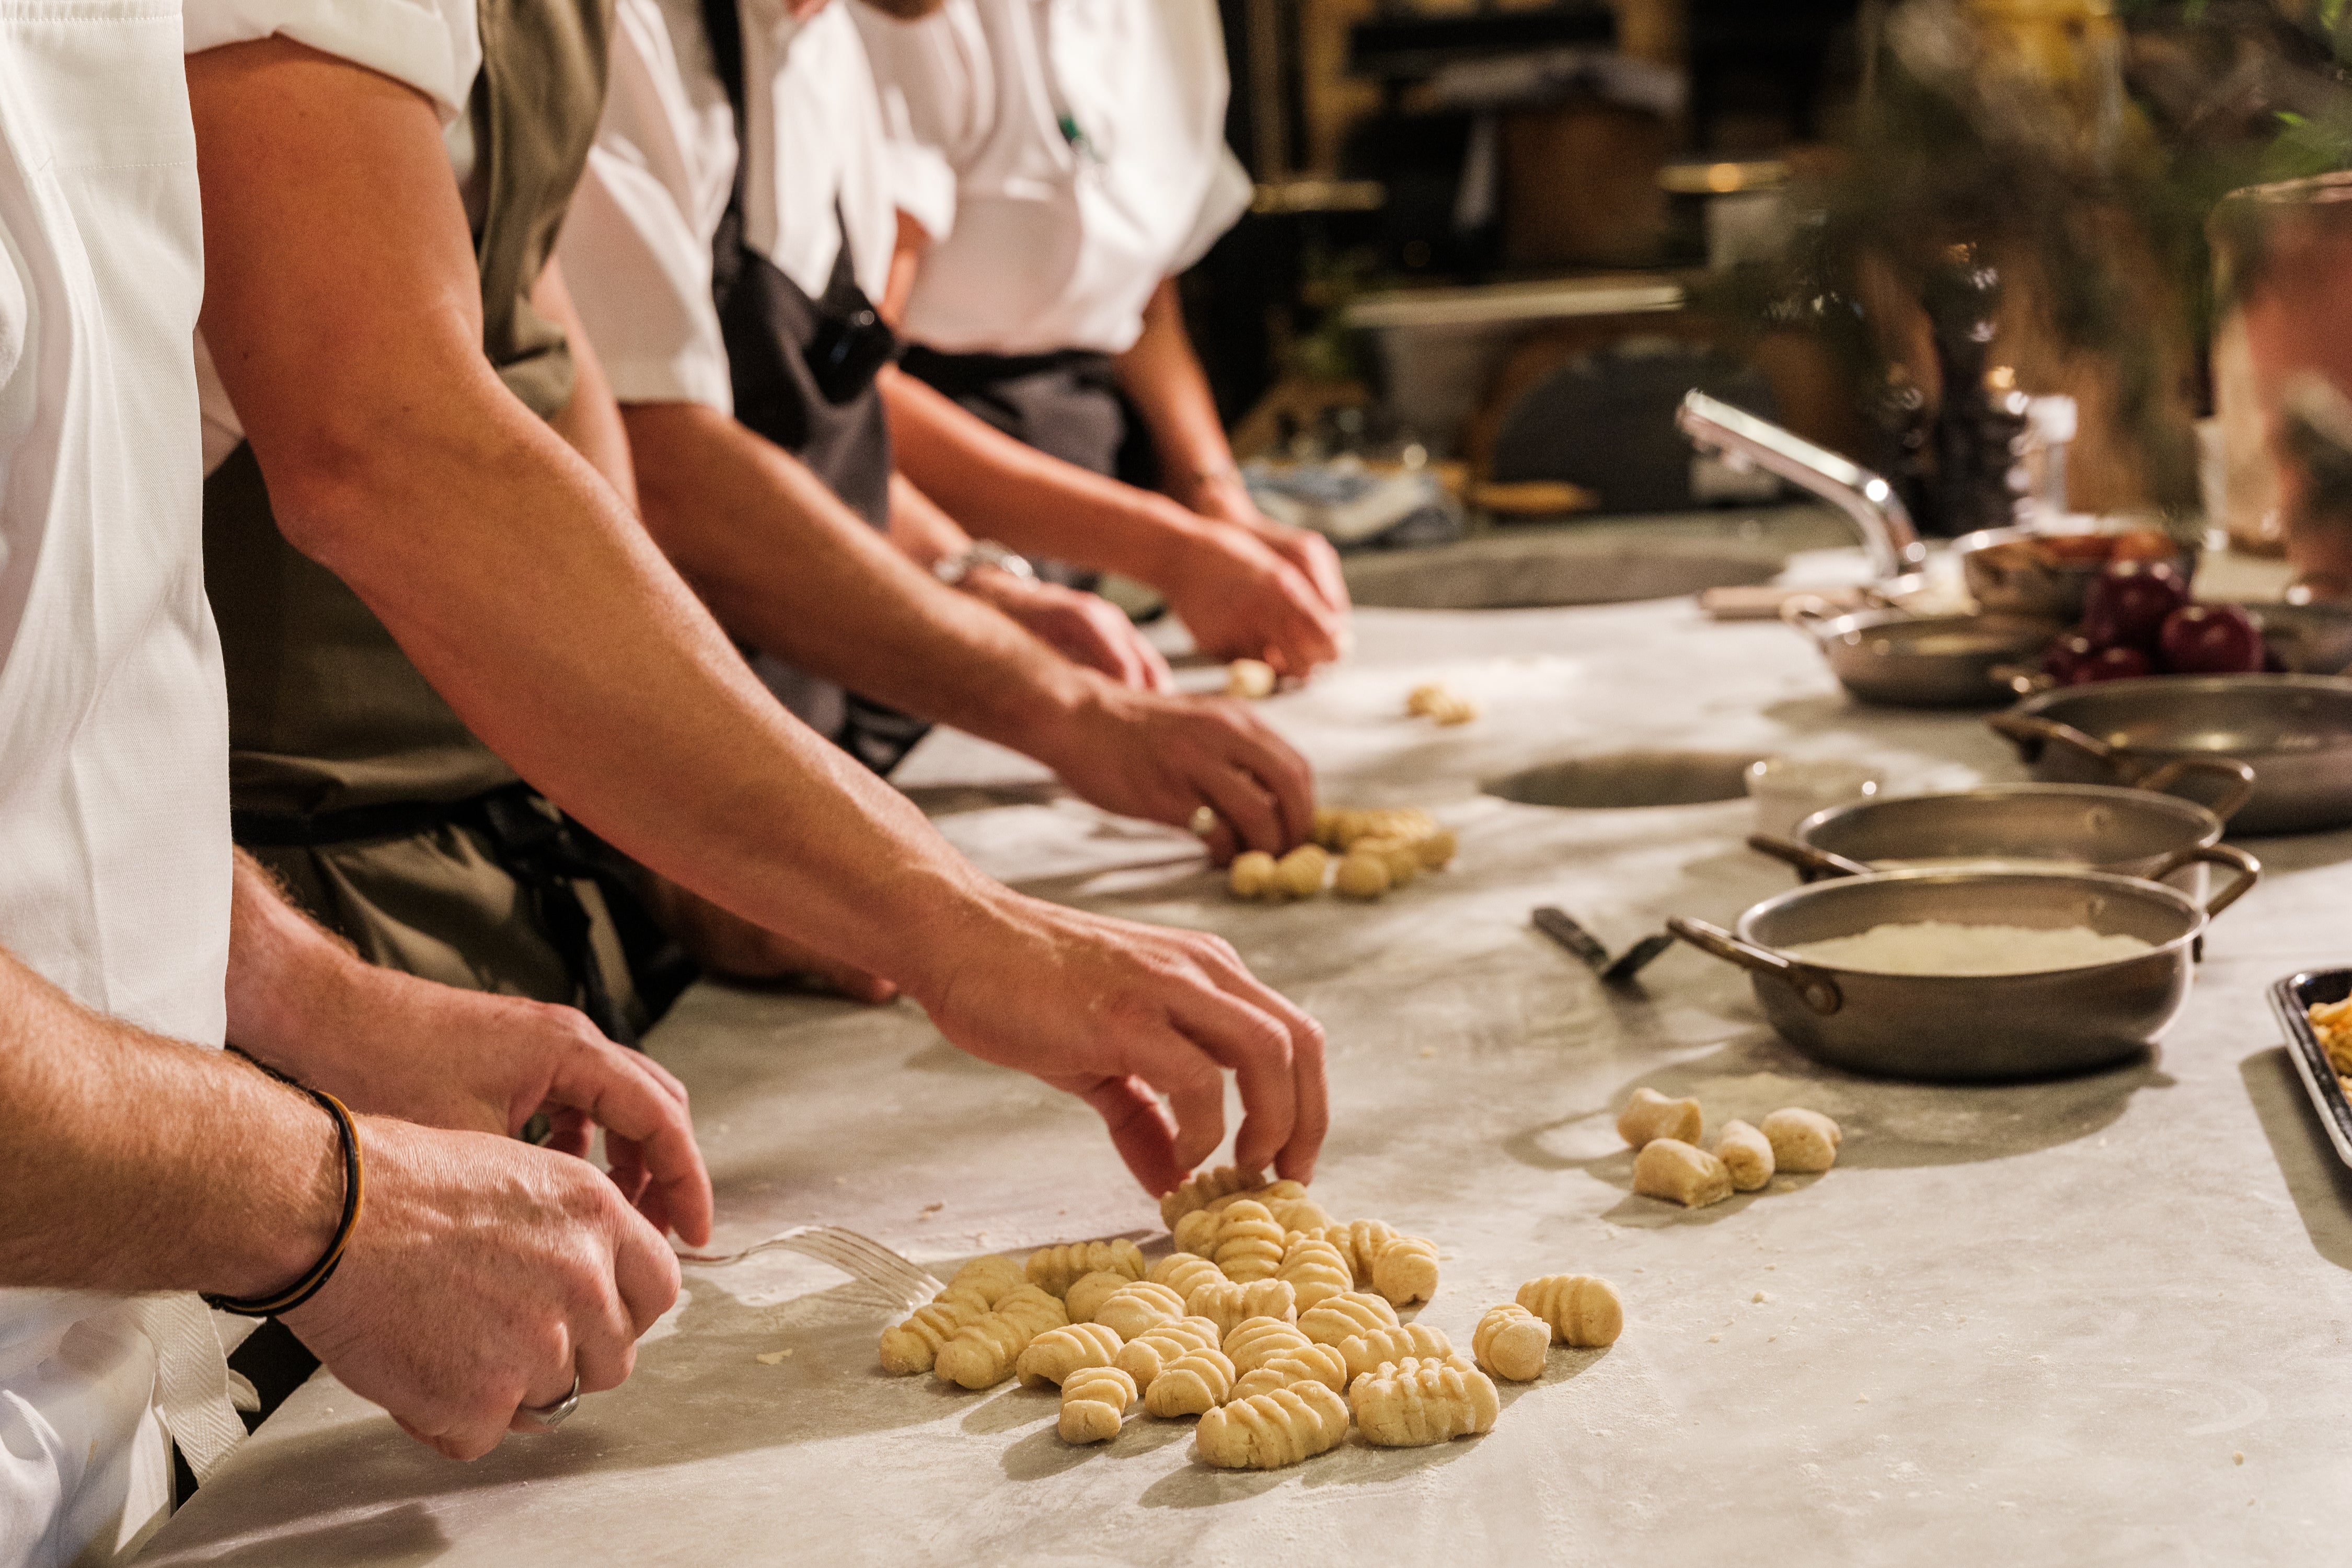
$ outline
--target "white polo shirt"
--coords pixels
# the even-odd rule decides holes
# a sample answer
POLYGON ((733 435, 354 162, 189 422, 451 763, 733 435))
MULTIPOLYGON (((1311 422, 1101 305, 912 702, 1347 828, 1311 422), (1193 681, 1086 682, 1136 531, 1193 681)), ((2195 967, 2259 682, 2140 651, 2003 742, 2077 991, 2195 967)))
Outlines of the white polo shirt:
MULTIPOLYGON (((231 881, 226 694, 218 641, 203 586, 196 392, 189 345, 203 290, 200 208, 176 0, 0 0, 0 945, 85 1005, 203 1046, 222 1042, 231 881)), ((169 1502, 170 1468, 154 1402, 159 1386, 193 1366, 221 1389, 220 1349, 194 1297, 122 1298, 21 1288, 0 1290, 0 1568, 108 1561, 169 1502)), ((222 1398, 211 1411, 216 1445, 180 1432, 201 1465, 242 1433, 222 1398)))
POLYGON ((1223 141, 1229 82, 1216 0, 949 0, 941 13, 911 25, 853 4, 904 163, 902 206, 933 237, 905 311, 908 336, 943 351, 1028 354, 1074 349, 1122 353, 1140 335, 1143 309, 1162 279, 1192 266, 1248 206, 1251 182, 1223 141))
MULTIPOLYGON (((732 111, 715 67, 698 0, 617 0, 610 87, 596 143, 556 252, 577 310, 621 402, 692 401, 732 412, 730 374, 711 292, 711 244, 730 196, 739 154, 732 111)), ((799 25, 776 0, 747 0, 740 6, 751 157, 745 174, 744 240, 813 298, 824 294, 846 233, 859 286, 878 300, 886 284, 897 232, 888 146, 869 66, 845 0, 799 25)))

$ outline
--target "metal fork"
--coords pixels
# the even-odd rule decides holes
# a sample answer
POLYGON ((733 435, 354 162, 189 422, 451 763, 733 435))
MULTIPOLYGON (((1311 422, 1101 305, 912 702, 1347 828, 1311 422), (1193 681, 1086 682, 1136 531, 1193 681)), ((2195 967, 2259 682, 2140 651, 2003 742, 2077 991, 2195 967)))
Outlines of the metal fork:
POLYGON ((816 1259, 848 1274, 872 1288, 891 1305, 909 1310, 932 1300, 946 1288, 945 1283, 898 1253, 863 1235, 839 1226, 816 1225, 796 1226, 732 1254, 677 1253, 681 1262, 713 1267, 730 1265, 772 1250, 786 1250, 816 1259))

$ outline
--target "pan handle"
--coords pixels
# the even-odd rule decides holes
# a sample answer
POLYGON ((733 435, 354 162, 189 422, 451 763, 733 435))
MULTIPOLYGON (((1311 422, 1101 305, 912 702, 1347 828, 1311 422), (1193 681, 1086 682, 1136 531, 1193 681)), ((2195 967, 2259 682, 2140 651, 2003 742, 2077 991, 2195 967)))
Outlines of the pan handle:
POLYGON ((2254 768, 2241 760, 2220 755, 2176 758, 2130 780, 2134 786, 2157 793, 2171 793, 2170 786, 2189 773, 2215 774, 2226 780, 2219 798, 2207 807, 2225 824, 2249 801, 2257 784, 2254 768))
POLYGON ((1988 675, 1992 685, 2019 698, 2031 698, 2055 689, 2058 684, 2054 677, 2034 667, 2025 665, 2004 664, 1992 667, 1988 675))
POLYGON ((1749 836, 1746 842, 1752 850, 1780 861, 1798 870, 1809 882, 1819 878, 1868 875, 1875 870, 1871 865, 1789 839, 1759 833, 1749 836))
POLYGON ((1843 995, 1835 982, 1827 974, 1748 942, 1707 921, 1674 916, 1665 922, 1670 932, 1711 955, 1761 974, 1770 975, 1789 984, 1811 1010, 1823 1016, 1834 1016, 1843 1006, 1843 995))
POLYGON ((2123 773, 2125 760, 2118 750, 2073 726, 2036 715, 2005 713, 1990 716, 1987 724, 2016 746, 2022 760, 2030 764, 2038 761, 2046 746, 2056 743, 2081 752, 2116 771, 2119 776, 2123 773))
POLYGON ((2203 911, 2209 921, 2231 906, 2253 888, 2263 873, 2261 864, 2253 856, 2231 845, 2189 847, 2165 857, 2147 871, 2146 880, 2161 881, 2185 866, 2200 862, 2232 869, 2238 874, 2228 886, 2209 900, 2203 911))

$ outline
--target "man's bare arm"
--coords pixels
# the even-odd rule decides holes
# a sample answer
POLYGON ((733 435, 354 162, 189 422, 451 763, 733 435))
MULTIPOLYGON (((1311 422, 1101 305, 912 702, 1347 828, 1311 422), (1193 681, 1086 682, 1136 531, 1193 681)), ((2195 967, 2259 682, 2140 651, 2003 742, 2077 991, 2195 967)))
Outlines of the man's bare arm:
POLYGON ((531 296, 534 308, 565 331, 575 378, 573 398, 550 423, 552 429, 586 459, 634 513, 641 510, 626 431, 600 360, 580 321, 557 261, 550 258, 531 296))

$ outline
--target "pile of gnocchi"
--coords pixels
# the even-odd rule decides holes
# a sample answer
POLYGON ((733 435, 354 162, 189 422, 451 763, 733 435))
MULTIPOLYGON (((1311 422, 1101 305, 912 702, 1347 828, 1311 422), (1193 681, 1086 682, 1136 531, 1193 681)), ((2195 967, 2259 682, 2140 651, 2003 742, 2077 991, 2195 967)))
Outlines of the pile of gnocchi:
POLYGON ((1616 1124, 1620 1135, 1636 1152, 1634 1193, 1697 1208, 1725 1200, 1734 1193, 1761 1190, 1777 1173, 1811 1174, 1827 1172, 1833 1166, 1843 1133, 1836 1121, 1821 1112, 1789 1107, 1765 1117, 1760 1127, 1736 1119, 1724 1124, 1712 1152, 1700 1146, 1704 1113, 1696 1098, 1670 1100, 1652 1089, 1636 1089, 1616 1124))
POLYGON ((1229 869, 1228 889, 1238 899, 1276 903, 1318 897, 1328 888, 1344 897, 1363 900, 1377 900, 1423 872, 1441 870, 1452 863, 1459 847, 1455 834, 1421 808, 1360 809, 1318 807, 1312 839, 1277 859, 1264 850, 1237 855, 1229 869))
POLYGON ((1540 1376, 1552 1344, 1594 1349, 1614 1343, 1623 1326, 1622 1300, 1612 1285, 1593 1276, 1556 1275, 1532 1280, 1481 1318, 1466 1358, 1435 1327, 1401 1321, 1398 1310, 1429 1300, 1439 1284, 1436 1246, 1374 1220, 1335 1222, 1296 1182, 1272 1182, 1227 1165, 1199 1173, 1160 1201, 1177 1250, 1148 1268, 1137 1244, 1124 1238, 1045 1247, 1020 1265, 996 1255, 968 1263, 938 1298, 880 1336, 881 1365, 894 1375, 930 1372, 940 1381, 980 1391, 1016 1377, 1024 1386, 1060 1389, 1059 1436, 1075 1445, 1113 1438, 1138 1403, 1151 1418, 1198 1418, 1194 1446, 1201 1461, 1222 1468, 1278 1469, 1336 1448, 1353 1426, 1377 1447, 1423 1447, 1491 1430, 1501 1408, 1493 1378, 1527 1382, 1540 1376))

